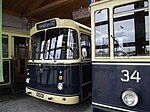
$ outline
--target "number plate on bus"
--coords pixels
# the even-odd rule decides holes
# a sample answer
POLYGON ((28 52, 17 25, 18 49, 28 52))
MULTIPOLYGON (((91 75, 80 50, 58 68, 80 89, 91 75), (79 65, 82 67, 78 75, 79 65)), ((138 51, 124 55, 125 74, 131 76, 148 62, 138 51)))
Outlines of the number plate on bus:
POLYGON ((41 98, 44 98, 44 94, 37 92, 36 95, 37 96, 41 98))

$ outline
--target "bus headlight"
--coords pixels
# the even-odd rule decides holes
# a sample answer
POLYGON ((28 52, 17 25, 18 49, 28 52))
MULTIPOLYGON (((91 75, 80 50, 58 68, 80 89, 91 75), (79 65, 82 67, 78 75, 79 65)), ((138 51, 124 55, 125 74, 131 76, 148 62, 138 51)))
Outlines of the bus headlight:
POLYGON ((26 78, 26 83, 29 84, 31 79, 30 78, 26 78))
POLYGON ((127 90, 123 92, 122 95, 122 100, 124 103, 126 105, 130 107, 131 107, 135 106, 138 102, 139 99, 137 93, 132 90, 127 90))
POLYGON ((59 90, 63 90, 63 83, 58 83, 57 87, 58 87, 59 90))

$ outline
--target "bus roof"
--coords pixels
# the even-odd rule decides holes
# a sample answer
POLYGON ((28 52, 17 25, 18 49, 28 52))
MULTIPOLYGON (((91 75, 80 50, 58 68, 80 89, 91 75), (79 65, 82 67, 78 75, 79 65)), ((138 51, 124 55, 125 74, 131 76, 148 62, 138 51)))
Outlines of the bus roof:
POLYGON ((104 0, 96 2, 90 4, 90 7, 96 5, 96 4, 100 4, 106 2, 111 1, 113 0, 104 0))
POLYGON ((35 32, 42 31, 46 29, 48 29, 58 27, 65 27, 74 28, 79 29, 77 28, 81 29, 79 28, 84 29, 91 31, 91 28, 87 26, 80 23, 74 21, 70 19, 62 19, 56 18, 52 18, 50 19, 36 23, 34 26, 30 31, 30 33, 31 35, 35 33, 35 32))

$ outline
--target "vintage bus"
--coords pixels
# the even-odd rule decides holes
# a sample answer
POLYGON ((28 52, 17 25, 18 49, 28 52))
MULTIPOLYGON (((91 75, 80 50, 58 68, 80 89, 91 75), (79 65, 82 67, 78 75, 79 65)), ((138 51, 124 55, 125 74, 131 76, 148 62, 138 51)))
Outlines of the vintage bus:
POLYGON ((150 93, 150 44, 149 13, 150 7, 149 9, 150 1, 148 0, 101 0, 101 1, 91 4, 91 18, 92 40, 92 72, 93 80, 92 96, 93 111, 98 112, 102 109, 112 111, 110 110, 133 112, 131 111, 146 112, 150 112, 150 99, 149 101, 150 93))
POLYGON ((3 66, 3 76, 4 82, 0 82, 0 89, 7 88, 5 87, 10 87, 12 90, 12 92, 17 92, 24 91, 25 86, 26 84, 27 70, 26 66, 27 67, 28 58, 29 44, 30 38, 29 33, 15 31, 9 30, 3 30, 2 33, 2 48, 3 66))
POLYGON ((28 77, 26 80, 27 85, 26 89, 26 93, 31 96, 44 100, 51 102, 63 104, 74 104, 78 103, 91 96, 91 85, 92 87, 91 79, 92 81, 91 74, 91 29, 88 27, 72 20, 67 19, 51 18, 53 19, 46 20, 35 24, 35 26, 31 29, 30 33, 31 37, 31 55, 30 59, 28 63, 27 73, 28 77))

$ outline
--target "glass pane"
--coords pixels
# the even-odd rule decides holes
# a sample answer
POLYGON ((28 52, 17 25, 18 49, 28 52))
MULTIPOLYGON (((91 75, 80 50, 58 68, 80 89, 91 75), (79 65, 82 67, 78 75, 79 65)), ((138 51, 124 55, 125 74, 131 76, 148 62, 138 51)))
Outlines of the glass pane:
POLYGON ((78 59, 79 55, 78 57, 78 45, 77 32, 75 30, 71 29, 64 28, 62 29, 51 29, 46 32, 46 39, 45 44, 44 59, 78 59))
POLYGON ((95 45, 96 45, 95 47, 96 57, 105 56, 107 57, 110 56, 109 49, 109 31, 108 33, 109 29, 108 14, 108 9, 102 9, 104 10, 99 10, 95 12, 95 45))
MULTIPOLYGON (((141 11, 140 10, 132 13, 121 14, 122 10, 120 10, 120 12, 118 17, 114 16, 114 51, 114 55, 117 56, 136 56, 140 55, 141 56, 145 56, 149 55, 149 30, 148 13, 146 9, 141 11)), ((143 3, 143 8, 145 4, 144 2, 137 2, 137 3, 130 4, 132 7, 137 8, 142 7, 142 3, 143 3)), ((118 10, 123 8, 120 8, 125 6, 123 6, 117 7, 118 10)))
POLYGON ((24 59, 25 57, 25 48, 20 48, 19 52, 20 54, 19 53, 20 59, 24 59))
POLYGON ((91 56, 91 40, 90 36, 82 34, 81 37, 81 47, 82 57, 85 58, 90 58, 91 56))
POLYGON ((9 83, 10 83, 9 78, 10 80, 10 75, 9 70, 10 72, 9 66, 9 64, 10 66, 9 61, 4 61, 3 59, 3 76, 4 82, 0 82, 0 84, 9 83))
POLYGON ((128 4, 123 6, 116 7, 114 10, 114 14, 118 14, 114 16, 116 17, 115 18, 119 17, 124 16, 134 15, 134 10, 142 9, 143 8, 147 8, 148 6, 148 1, 144 0, 146 1, 135 2, 137 3, 128 4))
POLYGON ((104 10, 99 10, 95 12, 95 23, 101 22, 108 21, 108 9, 102 9, 104 10))
POLYGON ((114 39, 116 40, 115 43, 115 56, 125 56, 127 55, 126 52, 130 54, 130 55, 134 55, 135 53, 135 44, 134 46, 135 40, 135 30, 134 23, 134 19, 127 19, 129 20, 124 20, 115 22, 114 25, 115 36, 114 39))
POLYGON ((2 46, 3 58, 8 58, 8 38, 2 38, 2 46))
POLYGON ((20 59, 24 59, 25 57, 25 39, 20 39, 19 42, 19 55, 20 59))
POLYGON ((127 11, 135 9, 134 8, 134 4, 128 4, 130 5, 126 5, 124 6, 118 7, 114 9, 114 13, 117 13, 127 11))
POLYGON ((75 30, 66 28, 59 28, 57 29, 53 29, 47 30, 46 34, 44 33, 46 32, 41 32, 37 33, 32 36, 32 59, 52 59, 50 60, 57 59, 77 59, 79 58, 78 53, 79 55, 78 45, 77 32, 75 30), (45 34, 46 36, 46 38, 44 38, 44 36, 45 34))
POLYGON ((126 11, 130 11, 134 9, 138 9, 146 7, 148 7, 148 1, 143 1, 145 2, 141 1, 139 2, 138 2, 130 4, 125 5, 120 7, 120 6, 115 8, 114 11, 114 13, 125 12, 126 11))
POLYGON ((30 38, 32 38, 31 42, 32 46, 31 44, 32 48, 32 59, 43 59, 43 52, 44 44, 45 40, 44 42, 44 36, 45 32, 40 32, 35 34, 30 38))

